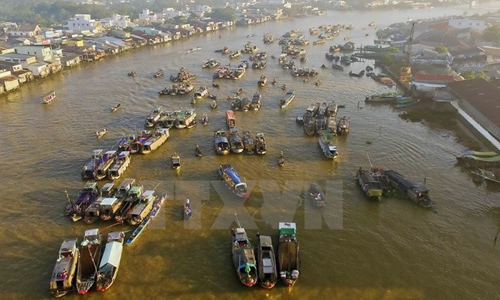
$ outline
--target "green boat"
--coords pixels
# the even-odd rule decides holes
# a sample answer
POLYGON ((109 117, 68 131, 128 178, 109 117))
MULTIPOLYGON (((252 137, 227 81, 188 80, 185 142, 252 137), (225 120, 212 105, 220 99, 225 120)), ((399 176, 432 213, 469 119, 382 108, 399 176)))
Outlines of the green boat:
POLYGON ((383 193, 382 184, 373 177, 369 171, 365 170, 360 167, 357 172, 356 177, 362 189, 365 193, 368 198, 375 200, 380 201, 383 193))

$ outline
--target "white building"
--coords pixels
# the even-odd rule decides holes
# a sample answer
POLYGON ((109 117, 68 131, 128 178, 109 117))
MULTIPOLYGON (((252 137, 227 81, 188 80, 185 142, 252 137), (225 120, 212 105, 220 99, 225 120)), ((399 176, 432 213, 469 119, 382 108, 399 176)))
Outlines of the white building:
POLYGON ((98 24, 99 24, 96 20, 92 19, 90 14, 75 14, 75 17, 68 20, 68 29, 72 31, 79 30, 77 31, 86 30, 93 31, 93 32, 98 30, 98 24))
POLYGON ((481 32, 485 30, 488 26, 486 24, 485 20, 458 18, 460 19, 450 19, 447 24, 451 27, 458 29, 464 29, 468 28, 476 30, 481 32))
POLYGON ((165 19, 172 19, 176 17, 183 17, 181 16, 188 17, 189 15, 189 14, 185 12, 176 10, 177 9, 171 8, 167 8, 162 11, 162 12, 165 19))
POLYGON ((37 46, 34 45, 30 46, 16 46, 14 51, 18 54, 31 55, 33 55, 37 57, 39 61, 51 61, 53 58, 52 51, 50 47, 44 46, 37 46))
POLYGON ((155 12, 148 10, 150 9, 145 9, 140 13, 139 14, 139 19, 147 19, 153 22, 157 21, 158 17, 158 16, 155 12))
POLYGON ((100 21, 103 27, 107 28, 116 27, 121 28, 134 27, 135 25, 132 21, 131 23, 130 17, 127 15, 123 15, 115 14, 110 18, 101 19, 100 21))

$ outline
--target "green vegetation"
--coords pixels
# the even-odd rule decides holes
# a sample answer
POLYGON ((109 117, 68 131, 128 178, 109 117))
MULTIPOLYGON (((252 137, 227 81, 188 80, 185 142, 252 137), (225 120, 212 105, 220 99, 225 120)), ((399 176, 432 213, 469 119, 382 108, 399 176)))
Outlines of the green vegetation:
POLYGON ((484 34, 484 39, 487 41, 494 43, 495 45, 499 45, 500 43, 500 25, 496 24, 497 25, 494 25, 485 29, 484 34))
POLYGON ((384 65, 389 66, 393 65, 396 61, 396 59, 392 56, 388 54, 384 54, 380 59, 380 62, 384 65))
POLYGON ((478 78, 486 79, 486 73, 483 71, 477 73, 473 71, 469 71, 471 72, 466 72, 461 75, 467 80, 470 80, 478 78))
POLYGON ((236 17, 234 10, 230 8, 215 8, 211 13, 206 15, 207 16, 216 19, 227 21, 236 21, 237 18, 236 17))
POLYGON ((448 52, 448 48, 444 46, 439 46, 435 48, 435 52, 436 51, 439 53, 446 53, 448 52))

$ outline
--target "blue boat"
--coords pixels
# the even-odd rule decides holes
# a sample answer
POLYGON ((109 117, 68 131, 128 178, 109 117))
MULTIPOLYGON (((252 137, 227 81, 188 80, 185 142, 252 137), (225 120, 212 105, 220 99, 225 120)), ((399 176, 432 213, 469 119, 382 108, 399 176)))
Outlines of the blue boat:
POLYGON ((73 221, 75 222, 83 218, 85 212, 95 201, 100 195, 97 183, 92 181, 90 181, 85 184, 84 188, 80 191, 79 195, 75 203, 73 203, 68 199, 70 202, 66 208, 66 214, 70 216, 73 221))
POLYGON ((247 185, 246 184, 232 167, 230 164, 224 164, 220 166, 218 173, 228 187, 234 193, 239 197, 246 198, 250 196, 250 194, 247 189, 247 185))

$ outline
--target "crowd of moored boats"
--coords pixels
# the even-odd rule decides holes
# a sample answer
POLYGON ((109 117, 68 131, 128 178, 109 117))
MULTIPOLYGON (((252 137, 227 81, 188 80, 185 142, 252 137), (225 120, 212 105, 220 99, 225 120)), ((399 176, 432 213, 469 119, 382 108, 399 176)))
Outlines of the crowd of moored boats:
MULTIPOLYGON (((168 140, 172 128, 182 129, 195 127, 197 115, 195 109, 179 110, 166 110, 157 106, 146 118, 145 123, 147 129, 138 134, 120 138, 113 150, 97 149, 93 151, 90 160, 82 169, 82 178, 89 179, 74 201, 66 192, 68 202, 65 213, 75 222, 82 220, 89 225, 98 220, 129 224, 137 227, 126 237, 125 231, 114 231, 107 234, 107 238, 103 239, 104 233, 97 229, 86 230, 81 244, 74 238, 65 240, 61 245, 50 283, 50 291, 56 298, 74 290, 85 295, 94 285, 98 291, 105 291, 113 284, 119 268, 123 246, 132 244, 159 212, 168 195, 155 193, 156 188, 146 190, 139 182, 131 178, 124 179, 116 188, 113 181, 99 188, 97 181, 102 179, 119 180, 131 163, 132 155, 137 153, 150 154, 168 140)), ((257 256, 244 228, 237 222, 239 226, 231 231, 233 264, 238 277, 245 286, 252 286, 258 283, 265 288, 272 288, 281 279, 285 285, 292 286, 299 277, 299 245, 296 234, 296 223, 280 222, 277 253, 275 253, 271 236, 258 235, 257 256)), ((240 89, 231 99, 231 109, 225 112, 227 130, 220 128, 214 132, 214 149, 217 154, 224 155, 231 153, 266 154, 267 148, 265 134, 258 132, 255 137, 247 130, 240 132, 236 126, 235 111, 259 110, 261 106, 261 93, 255 93, 251 100, 240 96, 240 89)), ((297 121, 303 124, 305 133, 310 136, 319 135, 318 143, 326 157, 334 159, 339 155, 333 139, 337 136, 348 135, 350 128, 350 117, 337 118, 339 106, 336 102, 311 104, 302 116, 297 117, 297 121)), ((356 172, 356 179, 368 198, 378 200, 387 193, 397 191, 424 207, 432 207, 433 203, 429 196, 429 191, 423 184, 419 184, 392 170, 385 171, 381 168, 361 169, 356 172)), ((243 50, 231 51, 226 47, 217 51, 235 58, 245 54, 252 55, 248 61, 243 61, 235 68, 229 66, 221 67, 216 59, 207 60, 201 67, 210 69, 215 67, 213 87, 218 87, 217 79, 241 79, 247 68, 262 69, 266 67, 267 52, 259 52, 258 47, 247 42, 243 50)), ((292 30, 284 35, 280 42, 283 50, 278 63, 284 68, 289 68, 293 76, 314 76, 318 73, 313 69, 296 67, 289 57, 305 60, 305 50, 299 47, 308 44, 298 30, 292 30)), ((223 182, 238 198, 247 199, 250 195, 246 183, 231 164, 219 165, 217 172, 223 182)), ((192 82, 197 76, 183 68, 169 79, 175 84, 159 92, 168 95, 188 94, 195 89, 192 82)), ((317 208, 325 207, 328 202, 318 185, 312 183, 306 195, 317 208)), ((211 108, 217 108, 216 96, 210 94, 208 87, 200 86, 193 96, 192 104, 206 97, 213 99, 211 108)), ((280 109, 286 109, 295 98, 295 91, 284 87, 285 94, 279 100, 280 109)), ((188 198, 183 205, 184 219, 189 221, 195 212, 188 198)), ((180 156, 175 152, 171 157, 172 170, 181 170, 180 156)), ((42 103, 50 103, 55 97, 55 91, 42 97, 42 103)), ((325 38, 337 31, 328 26, 323 26, 325 38)), ((264 36, 264 43, 272 43, 277 39, 269 33, 264 36)), ((267 78, 263 74, 257 83, 260 88, 266 86, 267 78)), ((285 157, 282 151, 277 163, 282 167, 285 163, 285 157)), ((200 157, 204 155, 197 144, 194 155, 200 157)), ((204 113, 201 124, 209 124, 208 116, 204 113)), ((157 78, 164 75, 163 70, 158 70, 153 76, 157 78)), ((97 138, 104 135, 108 130, 96 131, 97 138)), ((113 113, 122 106, 118 104, 110 109, 113 113)), ((127 74, 132 77, 137 76, 134 70, 127 74)), ((367 102, 376 100, 372 97, 367 102)), ((275 78, 271 84, 276 85, 275 78)))

